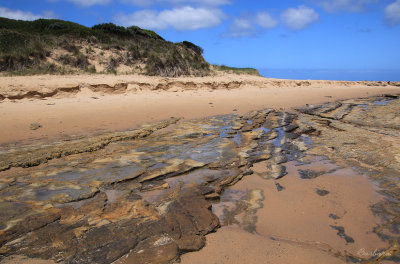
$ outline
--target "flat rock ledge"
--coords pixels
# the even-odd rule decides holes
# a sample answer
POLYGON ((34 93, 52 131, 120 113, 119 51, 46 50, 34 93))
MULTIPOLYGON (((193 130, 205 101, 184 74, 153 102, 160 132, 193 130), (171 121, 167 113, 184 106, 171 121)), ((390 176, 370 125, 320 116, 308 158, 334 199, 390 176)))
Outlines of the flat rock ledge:
MULTIPOLYGON (((370 98, 349 100, 299 108, 296 113, 279 112, 272 109, 254 111, 242 116, 231 114, 183 122, 176 118, 143 126, 137 130, 47 142, 39 142, 11 147, 0 146, 0 260, 6 263, 17 257, 46 260, 63 263, 171 263, 179 260, 181 254, 199 250, 205 245, 206 235, 217 230, 220 225, 218 218, 211 212, 212 202, 219 199, 225 188, 234 184, 244 177, 253 173, 251 168, 255 162, 267 161, 267 173, 260 176, 266 179, 278 179, 286 174, 285 163, 289 161, 301 162, 306 153, 325 156, 333 160, 340 160, 367 173, 372 178, 378 181, 386 199, 372 208, 384 221, 373 230, 383 239, 391 241, 391 257, 398 255, 399 231, 400 190, 397 183, 400 176, 400 156, 399 139, 400 121, 397 115, 400 111, 400 100, 396 94, 370 98), (374 142, 377 144, 366 144, 362 142, 374 142)), ((266 194, 254 193, 248 198, 255 204, 266 194)), ((318 177, 318 172, 309 171, 303 173, 305 177, 318 177)), ((250 233, 253 227, 250 222, 247 228, 250 233)))

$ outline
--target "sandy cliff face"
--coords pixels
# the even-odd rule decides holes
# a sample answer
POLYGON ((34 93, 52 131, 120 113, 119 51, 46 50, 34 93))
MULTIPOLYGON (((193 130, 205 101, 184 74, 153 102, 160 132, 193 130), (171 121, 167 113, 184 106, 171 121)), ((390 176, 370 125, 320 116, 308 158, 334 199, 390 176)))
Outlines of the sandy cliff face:
POLYGON ((326 89, 338 87, 358 88, 361 87, 400 87, 400 84, 395 82, 374 82, 362 81, 358 82, 340 81, 324 81, 304 80, 306 81, 272 79, 254 76, 229 74, 214 74, 216 75, 205 77, 185 77, 175 78, 151 77, 140 75, 89 75, 55 76, 51 75, 19 77, 1 77, 0 82, 0 100, 8 99, 13 100, 36 98, 36 99, 56 97, 71 95, 84 91, 86 89, 96 93, 111 94, 144 91, 188 91, 192 90, 205 91, 226 89, 229 90, 247 87, 270 88, 287 88, 306 87, 318 89, 326 89))

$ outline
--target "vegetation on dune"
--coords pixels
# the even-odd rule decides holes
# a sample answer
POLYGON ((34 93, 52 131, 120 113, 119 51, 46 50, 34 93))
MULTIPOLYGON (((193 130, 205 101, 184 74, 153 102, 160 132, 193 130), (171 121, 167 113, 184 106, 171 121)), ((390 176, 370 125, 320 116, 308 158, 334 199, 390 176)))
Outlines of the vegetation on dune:
POLYGON ((60 20, 48 19, 41 19, 33 21, 23 21, 0 18, 0 71, 17 74, 55 73, 96 72, 96 66, 103 68, 102 72, 116 73, 119 66, 123 66, 127 69, 150 75, 172 76, 189 75, 204 76, 210 73, 209 65, 202 56, 203 50, 194 44, 186 41, 181 43, 173 43, 165 40, 155 32, 134 26, 127 28, 110 23, 96 25, 90 28, 74 23, 60 20))
POLYGON ((231 67, 224 65, 212 65, 213 69, 217 71, 221 71, 231 73, 239 74, 243 74, 252 75, 261 76, 257 69, 251 68, 241 68, 231 67))
POLYGON ((127 28, 110 23, 96 25, 91 28, 71 22, 53 19, 41 19, 33 21, 14 20, 0 17, 0 73, 15 75, 41 74, 46 73, 55 74, 78 73, 83 72, 94 73, 98 72, 107 73, 136 73, 163 76, 177 76, 188 75, 201 76, 208 75, 213 71, 221 71, 239 74, 248 74, 259 75, 258 70, 247 68, 235 68, 215 65, 211 66, 204 60, 202 48, 188 41, 174 43, 167 41, 153 31, 142 29, 136 26, 132 26, 127 28))

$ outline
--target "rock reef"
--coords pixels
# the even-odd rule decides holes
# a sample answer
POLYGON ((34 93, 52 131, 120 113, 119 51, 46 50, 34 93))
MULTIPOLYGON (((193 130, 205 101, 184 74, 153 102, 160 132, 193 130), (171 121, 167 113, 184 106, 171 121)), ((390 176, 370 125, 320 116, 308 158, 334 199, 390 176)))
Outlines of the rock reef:
MULTIPOLYGON (((238 182, 241 178, 253 173, 252 166, 257 162, 266 161, 267 173, 259 175, 266 179, 278 179, 286 175, 285 163, 289 161, 301 162, 306 153, 325 156, 333 160, 343 161, 365 173, 380 184, 380 190, 387 198, 371 209, 385 221, 374 230, 381 238, 391 242, 390 257, 394 258, 399 252, 400 202, 400 191, 398 182, 400 174, 400 144, 399 140, 400 118, 400 100, 395 94, 372 98, 348 100, 318 105, 308 105, 290 113, 267 109, 251 112, 243 116, 231 114, 190 121, 183 121, 176 118, 143 126, 138 130, 101 134, 88 138, 84 137, 48 142, 38 142, 14 147, 2 146, 0 150, 0 259, 6 260, 18 255, 67 263, 166 263, 179 260, 181 254, 201 249, 205 244, 205 235, 215 231, 222 224, 212 210, 212 202, 219 200, 225 188, 238 182)), ((259 190, 255 190, 243 197, 243 204, 236 210, 247 213, 242 224, 247 231, 253 232, 257 209, 261 207, 264 194, 259 190)), ((301 171, 302 177, 310 179, 329 171, 301 171)), ((343 227, 331 226, 336 230, 351 244, 351 238, 345 234, 343 227)), ((236 221, 227 215, 226 221, 236 221)), ((281 185, 277 184, 278 190, 285 190, 281 185)), ((318 190, 323 195, 329 194, 322 190, 318 190)))

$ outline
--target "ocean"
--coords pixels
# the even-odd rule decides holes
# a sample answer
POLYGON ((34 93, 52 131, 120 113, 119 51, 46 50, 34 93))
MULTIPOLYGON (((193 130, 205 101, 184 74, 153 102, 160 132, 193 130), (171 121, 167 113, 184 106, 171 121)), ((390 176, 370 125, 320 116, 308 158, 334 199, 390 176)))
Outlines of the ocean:
POLYGON ((400 70, 331 70, 309 69, 259 69, 260 74, 265 77, 272 78, 284 79, 311 80, 334 80, 357 81, 385 81, 400 82, 400 70))

